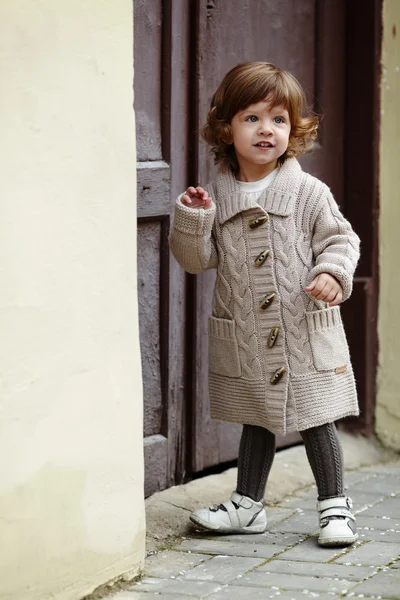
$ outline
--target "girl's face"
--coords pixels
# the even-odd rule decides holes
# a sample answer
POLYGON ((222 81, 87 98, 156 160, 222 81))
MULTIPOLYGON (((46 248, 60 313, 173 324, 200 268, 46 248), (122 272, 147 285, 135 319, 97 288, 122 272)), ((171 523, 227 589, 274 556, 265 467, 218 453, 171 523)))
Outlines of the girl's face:
POLYGON ((279 157, 283 155, 288 146, 291 127, 288 111, 281 106, 274 106, 266 99, 250 106, 236 114, 231 121, 231 125, 233 133, 233 142, 242 176, 244 174, 265 176, 277 167, 279 157))

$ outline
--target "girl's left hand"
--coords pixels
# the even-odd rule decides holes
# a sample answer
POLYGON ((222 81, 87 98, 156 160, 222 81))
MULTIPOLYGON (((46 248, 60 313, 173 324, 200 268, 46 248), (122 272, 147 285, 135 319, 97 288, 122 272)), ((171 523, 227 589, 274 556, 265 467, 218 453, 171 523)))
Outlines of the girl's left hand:
POLYGON ((311 282, 309 286, 305 288, 305 291, 310 293, 315 298, 329 303, 329 306, 339 305, 341 303, 343 296, 343 291, 341 286, 337 280, 331 275, 327 273, 321 273, 311 282))

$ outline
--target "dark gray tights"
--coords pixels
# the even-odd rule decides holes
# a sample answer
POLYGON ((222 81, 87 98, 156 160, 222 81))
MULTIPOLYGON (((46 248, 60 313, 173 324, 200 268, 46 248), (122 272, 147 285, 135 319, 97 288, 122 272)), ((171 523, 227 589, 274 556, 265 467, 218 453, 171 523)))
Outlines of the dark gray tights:
MULTIPOLYGON (((334 422, 305 430, 300 433, 304 442, 308 459, 315 478, 318 490, 318 499, 321 500, 344 495, 343 490, 343 459, 341 445, 334 422)), ((273 461, 276 447, 275 442, 275 435, 266 429, 258 426, 244 425, 239 450, 237 492, 259 502, 264 496, 266 484, 273 461)))

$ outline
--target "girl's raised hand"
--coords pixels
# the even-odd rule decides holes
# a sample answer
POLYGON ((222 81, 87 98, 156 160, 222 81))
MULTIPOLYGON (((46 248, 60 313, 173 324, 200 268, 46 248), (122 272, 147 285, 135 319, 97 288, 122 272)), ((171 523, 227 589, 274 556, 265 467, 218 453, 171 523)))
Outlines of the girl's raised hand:
POLYGON ((189 187, 181 198, 181 202, 185 205, 192 208, 198 208, 209 209, 211 206, 211 199, 206 191, 201 187, 189 187))

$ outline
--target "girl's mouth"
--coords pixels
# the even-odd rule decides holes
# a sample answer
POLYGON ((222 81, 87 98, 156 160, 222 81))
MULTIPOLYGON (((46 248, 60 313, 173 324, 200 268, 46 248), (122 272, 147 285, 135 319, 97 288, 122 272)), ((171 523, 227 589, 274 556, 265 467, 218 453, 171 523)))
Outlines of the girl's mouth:
POLYGON ((271 143, 267 142, 259 142, 259 143, 255 145, 255 147, 264 151, 269 150, 267 149, 271 149, 274 147, 271 143))

